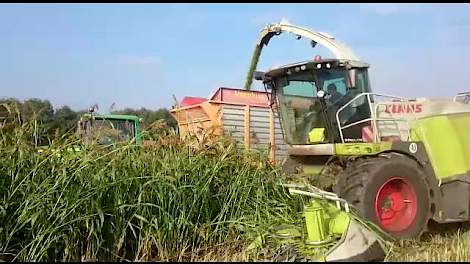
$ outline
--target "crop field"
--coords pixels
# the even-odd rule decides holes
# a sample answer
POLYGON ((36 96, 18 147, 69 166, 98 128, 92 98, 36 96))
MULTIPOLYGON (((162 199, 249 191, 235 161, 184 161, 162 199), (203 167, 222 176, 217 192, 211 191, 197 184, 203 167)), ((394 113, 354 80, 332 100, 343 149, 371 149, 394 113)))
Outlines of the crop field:
MULTIPOLYGON (((265 232, 273 225, 296 221, 299 217, 304 201, 298 197, 290 196, 279 184, 282 177, 278 169, 269 164, 264 156, 245 152, 234 147, 233 142, 223 138, 215 139, 207 137, 181 140, 175 130, 166 128, 160 122, 154 126, 151 140, 141 148, 131 145, 121 145, 109 148, 94 144, 79 152, 73 152, 70 147, 79 141, 72 132, 53 139, 48 147, 39 151, 33 143, 35 135, 35 122, 11 123, 7 128, 1 130, 0 139, 0 261, 237 261, 272 260, 275 250, 266 248, 254 255, 247 250, 247 246, 259 235, 265 232)), ((425 235, 418 241, 395 242, 385 261, 461 261, 470 259, 470 237, 466 226, 449 225, 443 230, 425 235)))
POLYGON ((146 144, 143 149, 126 144, 109 149, 94 145, 76 154, 66 150, 76 142, 72 134, 56 138, 47 149, 39 153, 33 144, 34 132, 34 121, 23 124, 10 127, 8 131, 3 131, 0 140, 0 185, 2 197, 0 204, 0 251, 2 260, 34 261, 153 260, 188 260, 228 248, 237 251, 271 224, 288 219, 299 207, 299 200, 291 199, 278 185, 278 173, 269 164, 256 157, 249 157, 229 143, 218 141, 206 144, 201 140, 180 141, 178 134, 170 131, 158 135, 151 144, 146 144))

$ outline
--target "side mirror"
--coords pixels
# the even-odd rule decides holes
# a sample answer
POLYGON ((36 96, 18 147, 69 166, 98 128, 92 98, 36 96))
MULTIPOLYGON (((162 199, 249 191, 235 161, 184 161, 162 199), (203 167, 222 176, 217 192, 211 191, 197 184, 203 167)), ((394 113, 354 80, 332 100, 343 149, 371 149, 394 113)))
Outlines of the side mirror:
POLYGON ((356 88, 356 76, 357 70, 355 69, 352 69, 348 70, 348 76, 347 87, 348 89, 352 89, 356 88))
POLYGON ((255 71, 254 74, 254 79, 260 81, 264 80, 265 73, 261 71, 255 71))

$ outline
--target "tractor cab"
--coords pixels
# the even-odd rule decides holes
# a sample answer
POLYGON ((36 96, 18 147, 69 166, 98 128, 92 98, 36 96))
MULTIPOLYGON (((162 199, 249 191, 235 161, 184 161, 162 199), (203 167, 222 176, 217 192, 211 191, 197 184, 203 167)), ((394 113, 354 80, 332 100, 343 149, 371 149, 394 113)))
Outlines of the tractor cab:
POLYGON ((78 133, 85 143, 89 143, 96 140, 99 144, 107 145, 124 142, 133 142, 136 144, 141 144, 141 121, 139 117, 130 115, 95 115, 91 112, 83 115, 80 120, 78 126, 78 133))
POLYGON ((340 128, 370 117, 370 103, 366 97, 357 98, 350 103, 350 101, 360 94, 370 92, 370 84, 368 76, 368 64, 356 61, 332 59, 322 59, 317 55, 314 60, 292 64, 273 69, 265 73, 257 72, 255 78, 263 81, 267 88, 272 90, 274 101, 277 97, 277 102, 271 102, 277 105, 284 128, 287 143, 291 145, 298 145, 341 142, 341 136, 351 141, 358 141, 362 139, 362 126, 353 126, 349 129, 342 131, 343 135, 339 134, 340 128))

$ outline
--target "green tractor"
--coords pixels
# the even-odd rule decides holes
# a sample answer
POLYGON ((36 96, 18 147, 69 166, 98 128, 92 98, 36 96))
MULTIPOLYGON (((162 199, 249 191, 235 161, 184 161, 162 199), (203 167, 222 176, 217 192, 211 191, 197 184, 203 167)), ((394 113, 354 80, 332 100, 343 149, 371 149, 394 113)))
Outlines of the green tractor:
MULTIPOLYGON (((141 120, 139 117, 131 115, 117 115, 113 114, 103 115, 99 115, 93 114, 93 110, 90 108, 90 112, 82 115, 79 120, 76 132, 79 138, 79 143, 69 147, 65 151, 68 153, 75 153, 80 155, 81 151, 88 145, 95 143, 105 146, 112 146, 121 143, 130 143, 137 146, 142 145, 142 131, 141 120)), ((38 152, 42 153, 48 150, 57 151, 49 146, 38 146, 38 152)), ((56 155, 61 156, 61 153, 56 155)))
POLYGON ((357 210, 360 216, 374 223, 394 238, 415 238, 426 232, 430 220, 440 223, 470 221, 470 127, 470 114, 469 93, 462 93, 453 98, 428 99, 424 98, 409 99, 372 93, 368 73, 369 65, 361 61, 345 46, 330 36, 282 22, 265 27, 254 54, 245 87, 249 90, 252 77, 263 82, 267 90, 272 92, 272 106, 279 112, 289 155, 283 166, 284 170, 292 174, 308 174, 311 182, 324 182, 322 189, 333 193, 357 210), (268 44, 270 37, 286 32, 311 39, 312 47, 319 43, 331 51, 337 58, 325 59, 317 56, 312 60, 287 65, 264 72, 254 72, 262 47, 268 44))
POLYGON ((93 114, 94 110, 90 109, 90 112, 83 115, 78 123, 77 132, 82 139, 84 144, 87 144, 95 140, 100 144, 105 145, 109 145, 121 142, 131 142, 137 145, 142 145, 142 131, 141 120, 139 117, 132 115, 115 115, 117 114, 99 115, 93 114))

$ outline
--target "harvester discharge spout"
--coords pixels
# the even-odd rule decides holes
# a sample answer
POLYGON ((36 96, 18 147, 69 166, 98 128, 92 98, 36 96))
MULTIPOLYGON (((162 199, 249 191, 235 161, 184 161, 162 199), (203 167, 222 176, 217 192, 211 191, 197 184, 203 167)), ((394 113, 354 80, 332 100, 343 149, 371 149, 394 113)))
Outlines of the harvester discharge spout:
POLYGON ((359 61, 359 58, 353 53, 351 49, 344 44, 339 42, 333 37, 325 33, 313 31, 313 30, 290 24, 287 20, 282 20, 281 22, 267 25, 261 32, 253 53, 246 79, 244 88, 249 91, 252 85, 253 75, 256 69, 263 47, 268 45, 270 39, 274 36, 278 36, 285 32, 291 33, 297 36, 297 39, 306 38, 311 40, 312 47, 315 47, 317 43, 325 47, 338 59, 359 61))

